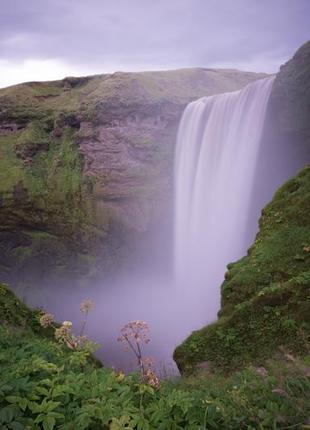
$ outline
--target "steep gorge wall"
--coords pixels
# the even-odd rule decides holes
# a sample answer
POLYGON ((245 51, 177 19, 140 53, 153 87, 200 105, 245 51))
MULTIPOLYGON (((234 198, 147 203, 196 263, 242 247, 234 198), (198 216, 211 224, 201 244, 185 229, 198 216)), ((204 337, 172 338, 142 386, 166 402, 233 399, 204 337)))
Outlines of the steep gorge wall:
POLYGON ((131 263, 148 235, 156 228, 168 235, 172 198, 171 193, 174 145, 178 123, 184 107, 188 102, 201 96, 238 89, 263 75, 229 70, 186 69, 166 72, 126 73, 80 78, 67 78, 62 81, 39 83, 28 83, 0 90, 0 278, 5 281, 40 282, 44 279, 87 278, 101 271, 112 273, 131 263))

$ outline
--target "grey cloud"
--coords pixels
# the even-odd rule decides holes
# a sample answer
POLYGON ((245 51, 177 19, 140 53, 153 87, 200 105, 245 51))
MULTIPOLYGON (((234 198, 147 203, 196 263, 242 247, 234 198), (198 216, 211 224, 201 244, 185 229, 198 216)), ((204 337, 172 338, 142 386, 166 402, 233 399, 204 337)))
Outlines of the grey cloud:
POLYGON ((130 68, 136 63, 147 68, 158 65, 167 67, 192 66, 200 66, 207 67, 216 63, 231 65, 250 62, 258 58, 274 59, 275 63, 289 57, 310 35, 308 20, 310 13, 310 0, 87 0, 1 0, 0 31, 0 58, 12 61, 55 58, 77 65, 90 64, 97 67, 108 63, 130 68))

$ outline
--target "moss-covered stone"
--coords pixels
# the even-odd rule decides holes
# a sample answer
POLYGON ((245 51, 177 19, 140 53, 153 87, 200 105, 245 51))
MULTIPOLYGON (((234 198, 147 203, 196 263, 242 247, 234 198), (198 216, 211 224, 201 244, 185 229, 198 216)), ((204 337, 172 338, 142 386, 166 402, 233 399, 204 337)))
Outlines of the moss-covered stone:
MULTIPOLYGON (((83 160, 77 149, 74 139, 74 130, 70 127, 65 127, 62 137, 57 138, 52 136, 44 123, 36 120, 29 123, 25 128, 14 133, 0 137, 0 239, 0 271, 5 279, 13 279, 22 278, 27 282, 27 271, 31 279, 38 279, 41 275, 47 276, 60 274, 61 269, 73 270, 73 264, 77 269, 79 262, 74 260, 78 253, 88 252, 87 242, 83 244, 76 250, 76 245, 84 234, 88 239, 88 217, 86 205, 83 200, 83 160)), ((86 265, 82 265, 80 272, 84 270, 86 265)))
POLYGON ((309 353, 310 327, 310 191, 310 166, 306 166, 300 174, 286 183, 275 195, 272 201, 264 210, 260 222, 260 231, 247 256, 233 264, 229 265, 222 288, 222 306, 217 322, 193 333, 186 341, 175 350, 174 357, 181 371, 192 371, 199 362, 208 361, 217 369, 232 370, 250 364, 259 364, 272 357, 281 345, 299 355, 309 353))
POLYGON ((6 327, 10 329, 30 331, 30 332, 39 334, 47 337, 51 337, 51 330, 42 328, 39 323, 39 318, 41 314, 41 311, 37 309, 29 309, 12 291, 8 285, 0 282, 0 326, 6 327))

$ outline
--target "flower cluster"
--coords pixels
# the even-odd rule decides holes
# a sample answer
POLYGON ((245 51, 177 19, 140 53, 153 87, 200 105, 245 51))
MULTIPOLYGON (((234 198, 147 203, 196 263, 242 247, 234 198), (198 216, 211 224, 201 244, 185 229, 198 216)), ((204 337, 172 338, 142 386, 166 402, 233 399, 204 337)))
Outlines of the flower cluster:
POLYGON ((149 331, 149 327, 146 322, 138 320, 134 321, 132 321, 125 325, 121 330, 121 335, 122 336, 118 337, 118 341, 125 342, 132 340, 138 344, 142 343, 142 342, 146 343, 146 344, 150 342, 150 339, 148 335, 149 331))
POLYGON ((156 389, 157 391, 160 387, 160 383, 155 373, 152 369, 146 369, 144 372, 143 378, 147 384, 156 389))
POLYGON ((143 365, 143 380, 149 385, 155 389, 159 389, 160 387, 160 383, 159 379, 156 374, 154 369, 155 365, 155 360, 151 357, 145 357, 142 359, 143 365))
POLYGON ((63 326, 71 330, 72 326, 72 322, 70 321, 64 321, 62 324, 63 326))
POLYGON ((42 314, 39 320, 41 326, 46 327, 53 326, 55 339, 60 343, 66 344, 70 349, 77 350, 82 350, 91 353, 95 352, 99 345, 91 341, 84 333, 87 323, 88 313, 94 306, 94 302, 89 299, 85 299, 80 305, 80 310, 84 317, 81 328, 80 334, 77 336, 72 333, 72 321, 63 321, 60 327, 53 325, 54 320, 54 316, 50 313, 46 313, 42 314))
POLYGON ((153 388, 155 389, 159 389, 160 387, 160 383, 159 379, 156 375, 154 371, 151 369, 149 368, 144 370, 143 378, 145 382, 153 388))
POLYGON ((72 329, 72 322, 70 321, 64 321, 60 327, 55 329, 55 334, 54 332, 55 338, 56 340, 61 343, 65 343, 70 349, 74 349, 75 350, 83 348, 83 344, 85 343, 85 339, 81 337, 77 337, 73 335, 71 331, 72 329))
POLYGON ((57 341, 64 342, 66 343, 68 339, 71 335, 71 331, 72 325, 71 321, 64 321, 60 327, 55 329, 55 337, 57 341))
POLYGON ((121 329, 121 334, 118 338, 118 341, 122 342, 126 345, 126 349, 132 351, 136 357, 138 365, 140 369, 141 379, 153 388, 158 389, 160 386, 160 382, 153 369, 154 365, 154 360, 150 357, 143 357, 142 352, 142 343, 146 344, 150 342, 149 333, 149 327, 146 322, 140 320, 136 320, 128 323, 121 329))
POLYGON ((94 308, 95 304, 92 300, 88 299, 86 299, 82 301, 80 305, 80 311, 85 314, 87 313, 94 308))
POLYGON ((50 313, 45 313, 40 317, 39 322, 42 327, 46 328, 50 326, 51 326, 54 321, 54 315, 50 313))

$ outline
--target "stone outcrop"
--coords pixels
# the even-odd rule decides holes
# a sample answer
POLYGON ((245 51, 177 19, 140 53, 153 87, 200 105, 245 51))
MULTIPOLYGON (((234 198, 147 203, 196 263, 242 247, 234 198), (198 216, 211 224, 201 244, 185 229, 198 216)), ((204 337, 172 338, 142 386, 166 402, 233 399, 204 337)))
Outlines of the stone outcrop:
POLYGON ((270 103, 273 114, 273 118, 276 122, 279 129, 286 133, 290 133, 300 139, 310 139, 310 128, 309 124, 310 112, 310 41, 303 45, 289 61, 281 67, 275 81, 271 97, 270 103))

